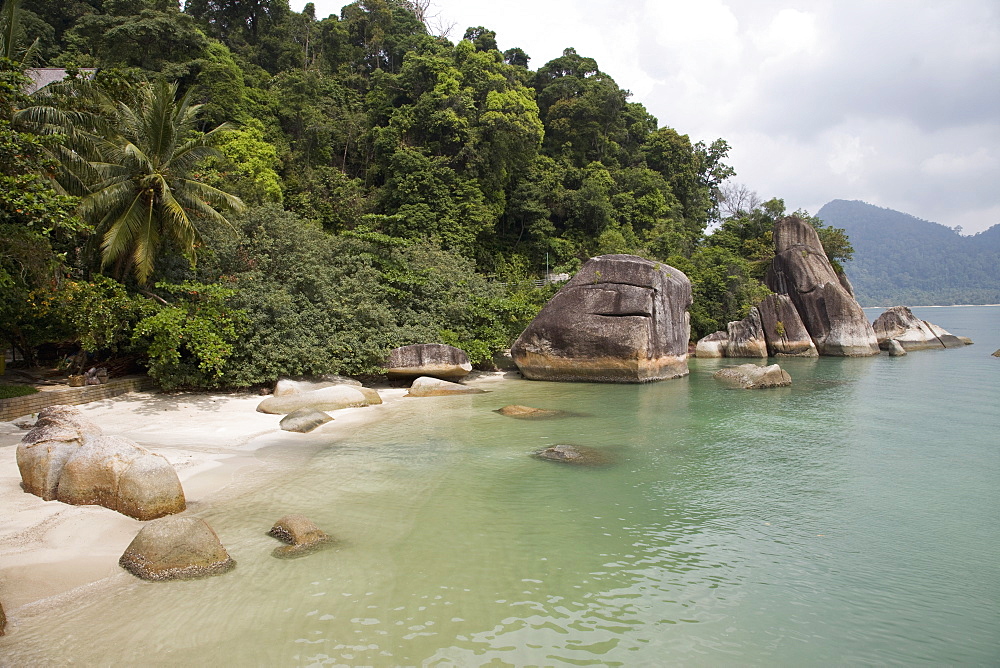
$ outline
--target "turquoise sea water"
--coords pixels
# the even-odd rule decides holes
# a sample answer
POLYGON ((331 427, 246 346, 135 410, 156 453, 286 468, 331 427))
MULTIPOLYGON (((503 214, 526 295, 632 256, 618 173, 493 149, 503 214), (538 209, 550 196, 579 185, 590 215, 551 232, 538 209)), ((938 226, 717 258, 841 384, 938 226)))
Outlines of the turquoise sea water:
POLYGON ((962 349, 914 352, 903 358, 779 360, 794 380, 791 388, 755 391, 727 390, 710 375, 730 360, 692 360, 690 377, 649 385, 557 384, 514 380, 497 383, 483 395, 402 400, 388 419, 309 452, 269 449, 258 455, 283 473, 248 481, 236 499, 216 507, 196 509, 217 531, 239 566, 225 576, 190 582, 145 583, 123 573, 110 583, 67 601, 0 641, 0 665, 427 665, 621 665, 625 666, 998 665, 1000 661, 1000 362, 1000 307, 914 308, 917 315, 977 342, 962 349), (292 561, 269 556, 277 543, 263 534, 276 518, 299 511, 341 539, 336 548, 292 561), (528 453, 559 442, 602 448, 615 460, 604 468, 585 469, 533 459, 528 453), (491 412, 510 403, 573 411, 578 416, 546 421, 519 421, 491 412))

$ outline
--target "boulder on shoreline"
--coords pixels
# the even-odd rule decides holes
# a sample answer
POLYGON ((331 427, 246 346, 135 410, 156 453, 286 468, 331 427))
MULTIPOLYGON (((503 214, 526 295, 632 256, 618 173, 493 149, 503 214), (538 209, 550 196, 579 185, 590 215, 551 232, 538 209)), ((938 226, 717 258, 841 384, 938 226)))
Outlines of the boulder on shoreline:
POLYGON ((420 377, 414 380, 405 396, 410 397, 426 397, 441 396, 485 393, 482 389, 471 387, 437 378, 427 377, 420 377))
POLYGON ((280 558, 287 558, 303 556, 317 550, 330 545, 334 539, 302 514, 289 514, 277 520, 267 534, 287 544, 276 548, 271 555, 280 558))
POLYGON ((261 401, 257 408, 257 412, 286 415, 302 408, 311 408, 318 411, 328 411, 351 407, 356 407, 382 404, 381 398, 376 390, 361 386, 338 384, 317 389, 268 397, 261 401))
POLYGON ((300 433, 307 433, 312 431, 320 426, 333 420, 333 418, 324 412, 315 409, 310 407, 298 409, 286 415, 280 420, 279 425, 282 430, 300 433))
POLYGON ((724 382, 732 387, 740 389, 758 389, 789 386, 792 382, 790 375, 776 364, 765 366, 750 364, 744 364, 722 369, 716 372, 713 377, 724 382))
POLYGON ((148 522, 135 537, 119 560, 120 566, 139 578, 156 581, 197 578, 223 574, 235 567, 235 563, 221 543, 217 535, 205 521, 198 517, 166 517, 148 522))
POLYGON ((638 383, 681 377, 688 374, 687 357, 690 328, 687 310, 691 303, 691 283, 683 273, 668 265, 631 255, 605 255, 590 259, 573 278, 560 289, 522 333, 511 348, 512 357, 525 378, 533 380, 638 383))
POLYGON ((435 344, 417 344, 399 347, 392 350, 385 365, 387 374, 390 379, 405 379, 425 376, 449 380, 455 380, 465 377, 473 370, 467 355, 463 350, 452 346, 437 343, 435 344))
POLYGON ((297 379, 284 378, 277 381, 272 392, 273 396, 285 396, 322 389, 338 385, 344 385, 358 387, 362 385, 361 381, 334 374, 329 374, 315 378, 297 379))
POLYGON ((35 424, 23 438, 16 451, 16 459, 22 479, 22 485, 25 491, 49 501, 56 498, 59 479, 66 462, 82 445, 86 436, 103 434, 101 429, 82 414, 78 409, 65 405, 54 405, 41 410, 35 424))

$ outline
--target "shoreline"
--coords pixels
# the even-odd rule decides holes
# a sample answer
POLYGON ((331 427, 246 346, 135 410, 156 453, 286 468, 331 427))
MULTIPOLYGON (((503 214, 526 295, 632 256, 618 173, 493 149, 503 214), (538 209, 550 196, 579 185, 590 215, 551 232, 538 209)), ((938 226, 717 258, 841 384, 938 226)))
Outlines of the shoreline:
MULTIPOLYGON (((254 394, 187 393, 170 395, 153 392, 136 392, 75 407, 101 427, 106 434, 123 436, 164 457, 174 466, 185 492, 187 508, 181 515, 196 515, 238 493, 240 484, 254 477, 280 474, 286 467, 259 456, 268 448, 300 447, 304 456, 311 456, 333 440, 353 430, 392 417, 394 404, 404 398, 408 388, 378 385, 383 404, 328 412, 334 420, 307 434, 282 431, 278 425, 282 416, 256 412, 256 406, 266 397, 254 394)), ((15 634, 21 614, 99 588, 119 575, 118 559, 144 523, 101 506, 75 506, 56 501, 46 501, 22 490, 15 449, 27 431, 9 422, 0 422, 0 507, 7 509, 0 531, 0 600, 7 616, 7 641, 15 634)), ((504 379, 504 372, 472 374, 464 382, 475 386, 504 379)))

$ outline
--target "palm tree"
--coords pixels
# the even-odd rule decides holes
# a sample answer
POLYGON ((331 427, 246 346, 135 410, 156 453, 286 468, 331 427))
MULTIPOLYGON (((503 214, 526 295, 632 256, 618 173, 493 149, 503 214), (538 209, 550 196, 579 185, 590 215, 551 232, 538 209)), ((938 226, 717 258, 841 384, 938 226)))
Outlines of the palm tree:
POLYGON ((193 262, 201 239, 196 223, 207 220, 228 224, 226 214, 240 211, 245 207, 238 197, 195 180, 191 174, 203 159, 222 154, 212 145, 229 126, 223 124, 206 133, 197 132, 195 124, 200 105, 190 104, 190 92, 177 100, 177 85, 161 82, 141 87, 132 104, 119 102, 110 107, 110 123, 99 125, 104 130, 88 134, 99 159, 89 161, 95 181, 81 201, 80 212, 100 236, 102 268, 113 265, 119 279, 130 269, 140 284, 148 284, 158 252, 165 239, 173 240, 182 253, 193 262))

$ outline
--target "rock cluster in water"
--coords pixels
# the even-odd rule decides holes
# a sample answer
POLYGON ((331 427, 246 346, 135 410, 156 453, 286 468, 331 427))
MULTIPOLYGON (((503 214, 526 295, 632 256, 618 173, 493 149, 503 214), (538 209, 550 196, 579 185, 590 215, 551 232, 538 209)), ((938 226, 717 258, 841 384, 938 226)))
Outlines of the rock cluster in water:
POLYGON ((896 306, 888 309, 877 318, 873 325, 879 346, 893 354, 899 347, 906 351, 936 348, 952 348, 965 346, 966 342, 938 326, 918 318, 906 306, 896 306))
POLYGON ((792 355, 868 356, 878 354, 879 348, 873 328, 854 296, 849 282, 834 270, 827 257, 815 229, 796 215, 778 220, 774 227, 775 254, 764 281, 775 294, 764 301, 742 321, 729 323, 726 332, 718 332, 700 340, 695 353, 700 357, 758 357, 792 355))
POLYGON ((665 264, 630 255, 605 255, 591 259, 546 305, 511 347, 511 356, 524 377, 535 380, 637 383, 680 377, 687 374, 687 345, 690 333, 688 309, 691 303, 691 283, 682 272, 665 264))
POLYGON ((153 453, 125 438, 105 435, 99 427, 84 417, 79 410, 69 406, 58 405, 43 409, 32 429, 24 437, 15 452, 24 490, 47 500, 56 500, 75 505, 100 505, 141 520, 148 520, 183 511, 186 506, 183 490, 175 470, 163 456, 153 453))
POLYGON ((448 380, 457 380, 471 373, 472 367, 466 353, 461 349, 443 344, 415 344, 392 349, 385 365, 388 378, 414 378, 422 376, 428 376, 448 380))

